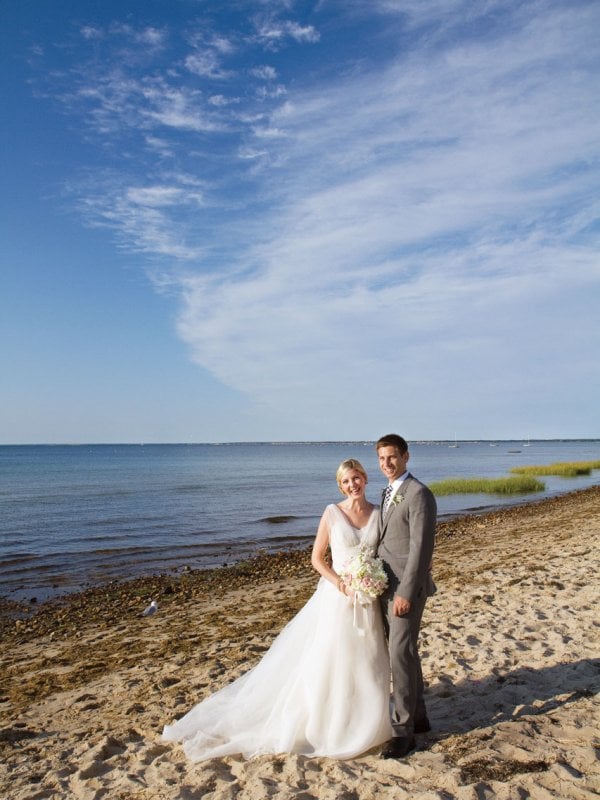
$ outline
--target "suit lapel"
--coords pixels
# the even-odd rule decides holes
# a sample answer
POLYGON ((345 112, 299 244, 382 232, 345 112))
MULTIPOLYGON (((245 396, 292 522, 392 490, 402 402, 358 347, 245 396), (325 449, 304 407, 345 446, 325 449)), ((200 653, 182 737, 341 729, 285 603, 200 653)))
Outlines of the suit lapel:
MULTIPOLYGON (((381 529, 380 540, 384 537, 390 520, 396 509, 399 503, 396 503, 392 500, 385 515, 381 514, 381 529)), ((404 499, 407 486, 412 477, 409 472, 404 481, 403 481, 394 498, 400 496, 404 499)))

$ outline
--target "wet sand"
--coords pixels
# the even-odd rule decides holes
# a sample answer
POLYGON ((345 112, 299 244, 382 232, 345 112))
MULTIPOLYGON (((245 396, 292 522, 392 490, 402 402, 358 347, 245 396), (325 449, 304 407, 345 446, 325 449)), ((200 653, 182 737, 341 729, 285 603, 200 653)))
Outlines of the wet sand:
POLYGON ((376 750, 349 761, 288 755, 263 756, 248 762, 236 756, 195 765, 187 762, 179 746, 160 742, 161 728, 203 697, 249 669, 314 590, 318 576, 310 568, 308 550, 262 557, 231 568, 111 584, 42 605, 4 603, 0 604, 0 796, 13 800, 63 798, 166 800, 297 798, 301 800, 399 798, 447 800, 593 798, 600 792, 598 753, 600 666, 600 615, 597 610, 600 551, 600 486, 558 498, 439 524, 434 571, 439 590, 426 608, 421 647, 432 733, 418 737, 418 750, 402 761, 381 761, 376 750), (154 598, 160 609, 151 617, 141 617, 141 610, 154 598))

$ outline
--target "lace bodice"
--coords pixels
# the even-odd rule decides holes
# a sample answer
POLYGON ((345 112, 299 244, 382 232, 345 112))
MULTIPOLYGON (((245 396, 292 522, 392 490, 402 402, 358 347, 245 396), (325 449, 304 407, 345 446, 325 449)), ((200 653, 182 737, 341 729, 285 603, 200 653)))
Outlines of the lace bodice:
POLYGON ((378 511, 375 507, 366 525, 361 528, 354 527, 340 508, 336 504, 332 504, 327 507, 330 532, 330 545, 332 554, 333 568, 337 571, 341 569, 344 563, 360 549, 368 550, 369 554, 374 555, 378 537, 378 527, 377 523, 378 511))

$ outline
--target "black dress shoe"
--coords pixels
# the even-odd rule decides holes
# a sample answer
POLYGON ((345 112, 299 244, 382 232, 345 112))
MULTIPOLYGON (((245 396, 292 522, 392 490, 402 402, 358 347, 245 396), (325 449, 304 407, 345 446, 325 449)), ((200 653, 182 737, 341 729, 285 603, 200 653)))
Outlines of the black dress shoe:
POLYGON ((389 740, 384 746, 381 752, 381 757, 385 759, 402 758, 409 754, 416 746, 414 737, 398 736, 389 740))
POLYGON ((427 717, 422 719, 415 722, 414 727, 414 733, 419 734, 426 733, 431 731, 431 725, 427 717))

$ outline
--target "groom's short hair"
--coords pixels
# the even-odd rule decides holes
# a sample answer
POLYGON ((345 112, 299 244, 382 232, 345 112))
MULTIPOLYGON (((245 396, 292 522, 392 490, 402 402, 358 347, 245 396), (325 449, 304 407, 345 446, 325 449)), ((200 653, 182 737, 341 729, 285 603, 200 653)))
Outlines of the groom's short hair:
POLYGON ((381 447, 393 446, 397 448, 402 455, 408 451, 408 445, 405 439, 397 434, 392 433, 382 436, 376 443, 376 448, 377 452, 381 447))

